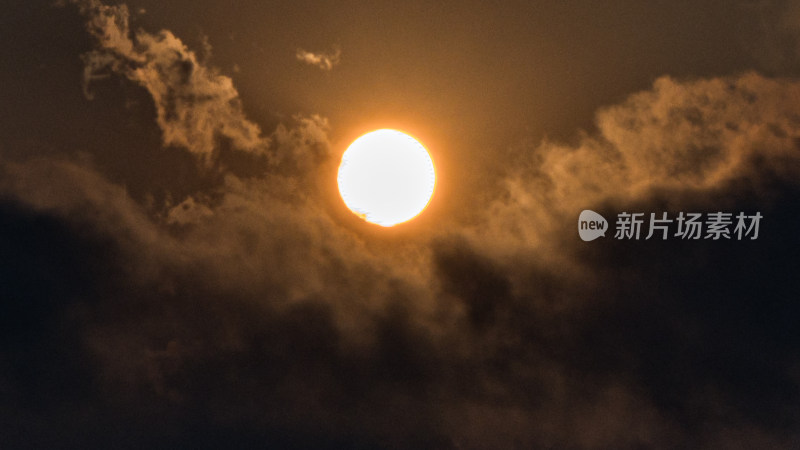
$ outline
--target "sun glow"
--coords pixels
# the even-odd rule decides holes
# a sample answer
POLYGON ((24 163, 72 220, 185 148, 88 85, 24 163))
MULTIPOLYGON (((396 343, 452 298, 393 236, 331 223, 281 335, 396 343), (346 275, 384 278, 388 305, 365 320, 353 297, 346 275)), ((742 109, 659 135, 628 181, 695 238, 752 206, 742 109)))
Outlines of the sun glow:
POLYGON ((343 154, 338 174, 338 184, 340 193, 347 207, 357 215, 369 222, 388 227, 410 220, 424 210, 433 195, 435 180, 435 173, 432 160, 426 149, 416 140, 407 134, 391 129, 382 129, 365 134, 354 141, 343 154))

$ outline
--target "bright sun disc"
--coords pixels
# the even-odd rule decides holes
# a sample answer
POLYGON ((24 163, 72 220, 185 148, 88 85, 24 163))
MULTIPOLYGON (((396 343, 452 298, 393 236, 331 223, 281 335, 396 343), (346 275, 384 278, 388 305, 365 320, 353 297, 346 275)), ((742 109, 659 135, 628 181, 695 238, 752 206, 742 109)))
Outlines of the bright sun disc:
POLYGON ((357 215, 369 222, 388 227, 410 220, 421 212, 427 205, 433 194, 435 182, 435 174, 432 160, 426 149, 412 137, 396 130, 382 129, 365 134, 354 141, 343 154, 338 173, 338 184, 340 193, 347 207, 357 215))

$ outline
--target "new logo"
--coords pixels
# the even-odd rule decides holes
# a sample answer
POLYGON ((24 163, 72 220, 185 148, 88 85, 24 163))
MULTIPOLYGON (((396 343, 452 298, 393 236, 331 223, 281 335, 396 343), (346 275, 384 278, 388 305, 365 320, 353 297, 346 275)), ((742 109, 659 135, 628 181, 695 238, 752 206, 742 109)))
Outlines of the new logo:
POLYGON ((583 210, 580 214, 578 222, 578 230, 580 237, 583 241, 592 241, 602 236, 605 237, 605 234, 608 228, 608 223, 604 217, 597 213, 591 210, 583 210))

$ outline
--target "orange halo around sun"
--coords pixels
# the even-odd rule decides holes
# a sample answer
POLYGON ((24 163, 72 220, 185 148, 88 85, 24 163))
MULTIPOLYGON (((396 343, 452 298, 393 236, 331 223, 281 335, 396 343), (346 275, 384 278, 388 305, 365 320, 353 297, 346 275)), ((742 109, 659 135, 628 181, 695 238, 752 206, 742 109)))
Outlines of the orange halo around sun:
POLYGON ((381 129, 366 134, 355 140, 343 154, 338 173, 338 185, 341 196, 348 208, 354 213, 368 222, 387 227, 411 220, 424 210, 432 197, 436 180, 433 162, 425 147, 414 138, 397 130, 381 129))

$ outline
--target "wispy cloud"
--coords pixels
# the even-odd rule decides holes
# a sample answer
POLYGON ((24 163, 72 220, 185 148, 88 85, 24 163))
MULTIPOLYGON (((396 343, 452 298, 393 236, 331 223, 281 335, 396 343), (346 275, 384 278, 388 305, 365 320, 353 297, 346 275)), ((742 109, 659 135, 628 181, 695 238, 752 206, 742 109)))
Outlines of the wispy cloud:
POLYGON ((338 46, 334 46, 333 51, 328 53, 315 53, 300 49, 297 50, 296 55, 297 60, 317 67, 325 71, 329 71, 340 62, 341 50, 338 46))
MULTIPOLYGON (((483 224, 494 228, 498 239, 493 244, 511 239, 544 244, 548 242, 548 226, 561 227, 559 220, 605 202, 634 202, 649 198, 657 190, 669 190, 697 195, 719 189, 736 180, 744 180, 755 187, 763 177, 790 180, 800 175, 798 149, 800 107, 794 99, 800 97, 800 83, 792 80, 767 78, 753 72, 737 76, 681 81, 668 77, 658 78, 651 89, 631 95, 623 103, 603 108, 596 115, 597 133, 583 134, 577 146, 548 141, 528 146, 516 163, 509 166, 502 193, 498 193, 483 224)), ((511 249, 521 243, 509 243, 511 249)))
MULTIPOLYGON (((209 436, 243 447, 299 445, 316 448, 373 447, 418 448, 728 448, 734 443, 756 448, 794 448, 796 430, 783 431, 769 423, 793 423, 798 361, 793 341, 796 311, 796 208, 784 207, 784 220, 773 219, 757 246, 725 250, 701 240, 701 258, 683 248, 621 247, 609 239, 588 247, 575 236, 575 218, 580 209, 617 201, 627 206, 660 205, 659 191, 669 190, 674 207, 723 199, 731 202, 761 195, 761 183, 797 185, 800 130, 800 82, 751 74, 685 81, 662 77, 651 87, 597 113, 597 129, 571 144, 545 142, 529 146, 507 162, 507 170, 469 225, 445 218, 424 233, 375 239, 339 221, 319 180, 332 180, 327 120, 319 116, 301 117, 264 137, 243 112, 231 80, 208 67, 172 33, 131 32, 126 8, 88 0, 77 2, 99 47, 86 56, 87 84, 102 74, 122 76, 145 89, 153 98, 165 145, 184 147, 204 161, 212 161, 222 138, 244 152, 268 152, 276 171, 268 176, 241 177, 225 170, 220 184, 178 200, 161 218, 150 216, 103 167, 45 157, 12 163, 0 161, 0 248, 8 257, 0 266, 0 350, 3 358, 0 386, 14 400, 0 404, 0 431, 46 448, 66 436, 143 446, 162 439, 201 448, 209 436), (62 402, 31 409, 24 400, 46 396, 62 402), (754 305, 765 305, 753 321, 754 305)), ((298 59, 328 71, 337 58, 298 52, 298 59)))
MULTIPOLYGON (((234 149, 254 153, 264 153, 271 142, 262 135, 259 126, 247 119, 243 112, 239 95, 230 78, 221 74, 217 70, 202 63, 195 52, 169 31, 163 30, 154 34, 141 30, 132 33, 129 22, 130 14, 126 5, 108 6, 97 0, 74 0, 87 19, 87 28, 97 42, 97 48, 85 54, 84 88, 87 96, 91 97, 89 89, 92 82, 111 73, 121 75, 146 89, 152 97, 156 107, 157 121, 162 131, 164 145, 183 147, 197 155, 208 165, 212 162, 222 139, 229 140, 234 149)), ((205 47, 208 53, 210 47, 206 42, 205 47)))

